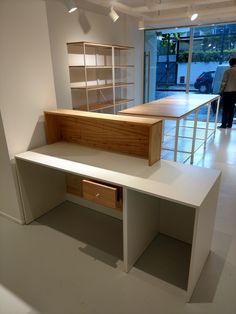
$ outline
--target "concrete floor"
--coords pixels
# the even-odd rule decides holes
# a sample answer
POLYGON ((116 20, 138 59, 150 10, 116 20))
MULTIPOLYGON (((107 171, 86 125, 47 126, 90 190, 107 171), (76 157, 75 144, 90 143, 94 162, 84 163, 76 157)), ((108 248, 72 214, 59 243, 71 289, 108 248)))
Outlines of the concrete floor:
MULTIPOLYGON (((113 218, 93 212, 68 202, 60 206, 31 224, 26 226, 19 225, 0 217, 0 314, 107 314, 137 314, 141 313, 156 314, 236 314, 236 152, 236 126, 230 130, 217 130, 216 138, 208 144, 206 153, 203 158, 200 151, 195 158, 195 165, 220 169, 223 172, 212 246, 212 251, 190 303, 185 304, 180 283, 177 278, 184 276, 182 264, 176 259, 169 258, 172 263, 171 270, 167 267, 165 275, 156 272, 156 267, 161 261, 155 260, 152 254, 152 245, 156 245, 155 241, 128 274, 121 272, 121 265, 119 260, 122 255, 122 228, 120 222, 113 218), (166 274, 174 270, 176 275, 176 282, 171 282, 166 274)), ((179 244, 178 252, 182 250, 188 260, 186 247, 179 244)), ((165 246, 174 247, 173 240, 166 238, 165 246)))

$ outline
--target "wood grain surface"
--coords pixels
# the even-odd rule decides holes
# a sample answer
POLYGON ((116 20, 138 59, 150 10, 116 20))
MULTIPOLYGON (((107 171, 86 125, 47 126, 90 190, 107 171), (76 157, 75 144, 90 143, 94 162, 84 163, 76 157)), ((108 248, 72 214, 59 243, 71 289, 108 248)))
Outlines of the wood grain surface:
POLYGON ((83 198, 105 206, 108 207, 116 209, 117 195, 117 187, 108 186, 100 183, 88 180, 83 180, 82 183, 82 190, 83 198))
POLYGON ((148 103, 140 105, 127 109, 120 111, 119 114, 135 115, 156 117, 162 118, 179 119, 189 114, 199 108, 214 100, 218 99, 219 95, 210 95, 188 94, 181 95, 171 96, 164 98, 148 103))
POLYGON ((87 112, 71 110, 67 110, 59 109, 45 112, 45 122, 47 141, 49 145, 58 141, 64 141, 102 149, 149 159, 149 165, 151 165, 160 159, 161 151, 162 120, 156 119, 120 116, 116 115, 103 114, 87 112))

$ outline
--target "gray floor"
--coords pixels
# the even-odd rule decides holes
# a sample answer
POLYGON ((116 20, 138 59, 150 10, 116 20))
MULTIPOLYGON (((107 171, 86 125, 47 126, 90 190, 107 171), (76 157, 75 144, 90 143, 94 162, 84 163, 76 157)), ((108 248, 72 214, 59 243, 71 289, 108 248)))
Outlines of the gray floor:
POLYGON ((121 273, 122 241, 122 226, 118 220, 105 216, 70 203, 65 203, 28 226, 21 226, 0 217, 0 314, 27 314, 31 313, 52 314, 102 314, 111 313, 137 314, 141 313, 156 314, 182 314, 186 313, 197 314, 236 314, 236 168, 236 129, 217 130, 216 138, 209 143, 203 159, 202 152, 197 153, 195 165, 217 168, 223 171, 221 187, 212 246, 212 251, 190 303, 185 303, 182 294, 182 289, 186 283, 186 271, 189 260, 189 247, 178 241, 178 250, 175 251, 176 245, 175 240, 167 237, 157 237, 129 274, 121 273), (157 250, 163 250, 168 247, 165 259, 170 259, 168 264, 157 258, 157 250), (182 251, 180 255, 175 253, 182 251))

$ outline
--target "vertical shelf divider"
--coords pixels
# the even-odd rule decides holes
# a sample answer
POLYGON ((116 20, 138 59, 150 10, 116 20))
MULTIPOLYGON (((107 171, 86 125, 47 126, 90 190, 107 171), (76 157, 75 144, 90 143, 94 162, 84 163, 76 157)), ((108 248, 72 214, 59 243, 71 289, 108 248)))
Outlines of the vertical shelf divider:
POLYGON ((115 115, 116 113, 116 98, 115 83, 115 49, 116 48, 112 47, 112 76, 113 92, 113 111, 115 115))
POLYGON ((85 77, 86 93, 86 99, 87 111, 89 111, 89 103, 88 90, 88 86, 87 73, 87 69, 86 54, 86 43, 83 43, 84 60, 84 65, 85 77))

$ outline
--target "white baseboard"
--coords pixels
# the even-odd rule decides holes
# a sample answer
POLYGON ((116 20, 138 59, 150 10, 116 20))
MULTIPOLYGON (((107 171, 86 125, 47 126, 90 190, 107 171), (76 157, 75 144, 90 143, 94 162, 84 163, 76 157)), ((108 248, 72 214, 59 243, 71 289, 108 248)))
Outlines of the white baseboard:
POLYGON ((24 221, 20 219, 18 219, 7 214, 1 211, 0 210, 0 215, 8 219, 9 220, 22 225, 25 224, 25 221, 24 221))
POLYGON ((91 209, 99 212, 113 217, 114 218, 121 220, 123 220, 123 213, 120 211, 110 208, 105 207, 94 203, 69 193, 67 193, 66 196, 66 200, 91 209))

